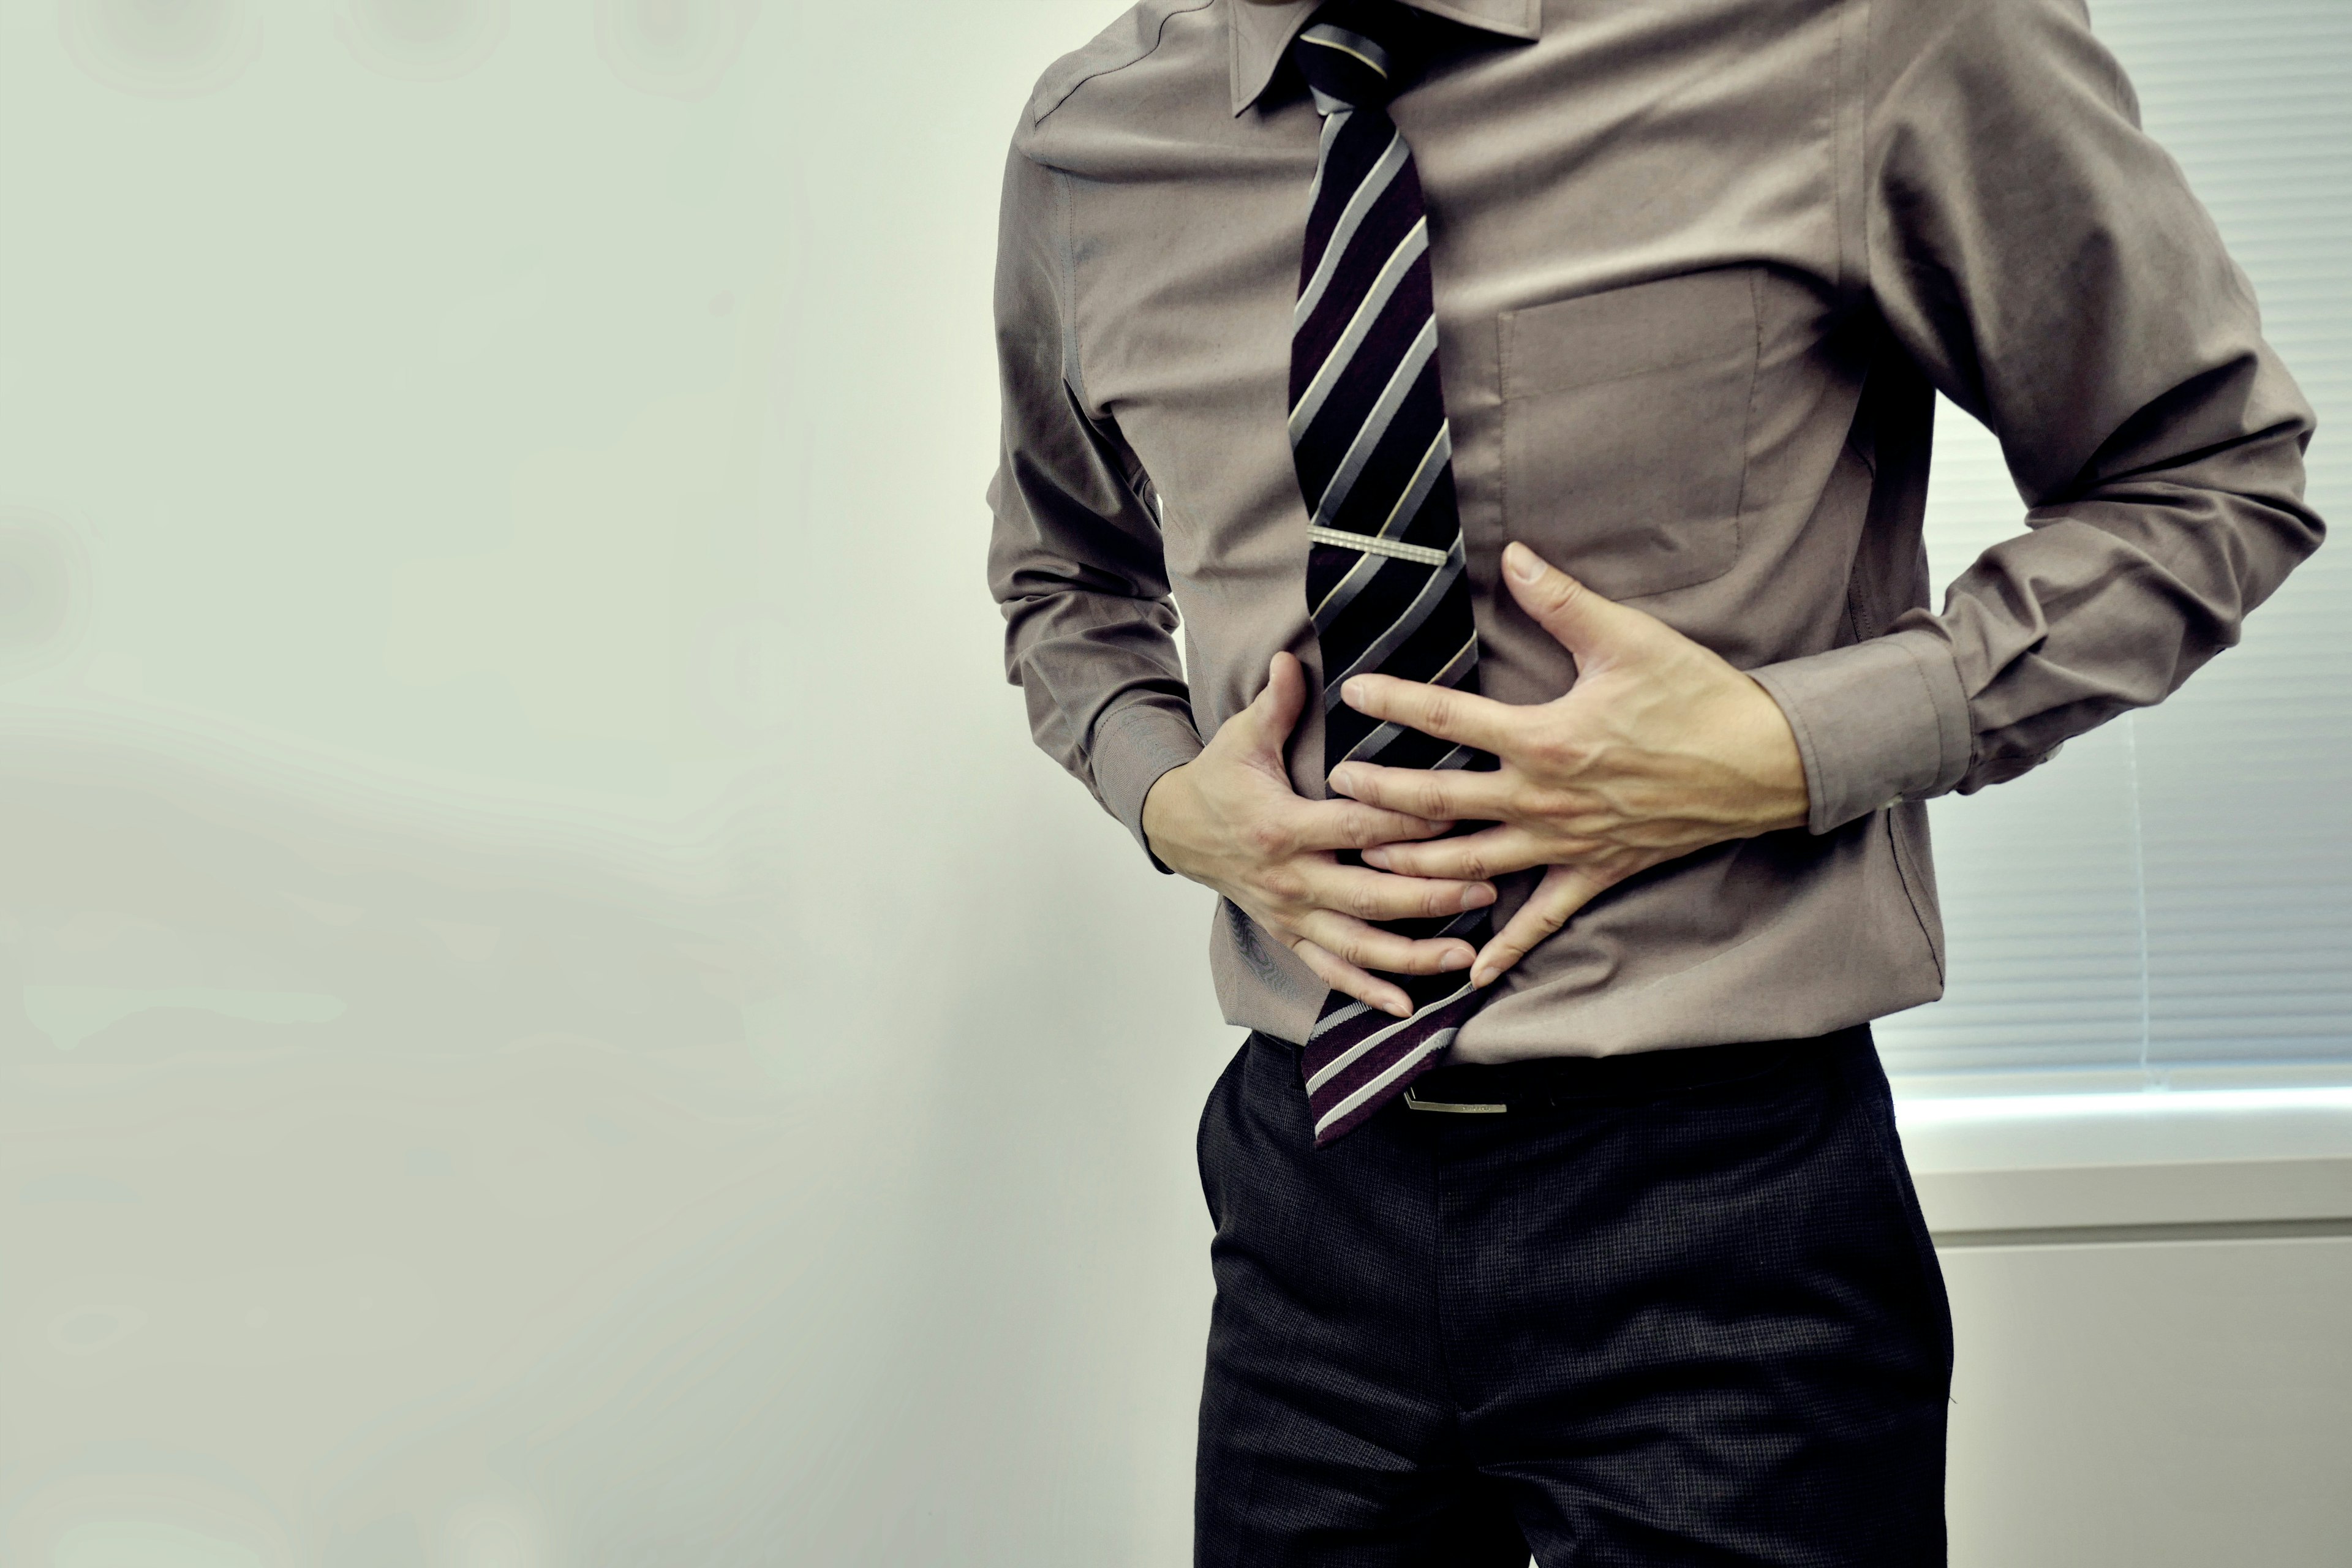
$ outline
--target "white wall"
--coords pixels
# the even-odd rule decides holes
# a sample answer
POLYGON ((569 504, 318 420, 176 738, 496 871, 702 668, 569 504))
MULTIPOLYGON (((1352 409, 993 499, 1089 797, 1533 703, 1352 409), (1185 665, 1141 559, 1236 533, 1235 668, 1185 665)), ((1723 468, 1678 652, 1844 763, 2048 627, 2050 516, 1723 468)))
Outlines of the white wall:
MULTIPOLYGON (((0 1, 0 1563, 37 1568, 538 1568, 562 1563, 1181 1563, 1206 1279, 1190 1144, 1201 1098, 1232 1046, 1200 976, 1204 900, 1144 870, 1126 838, 1028 745, 979 576, 993 415, 986 293, 1001 149, 1035 70, 1106 20, 1109 0, 825 6, 773 0, 0 1)), ((1955 1265, 1966 1324, 2032 1322, 2024 1290, 2084 1306, 2063 1274, 1990 1276, 1955 1265)), ((2036 1376, 1989 1403, 2034 1423, 2036 1376)), ((2340 237, 2341 205, 2302 220, 2340 237)))
POLYGON ((2342 1330, 2352 1290, 2352 1093, 2235 1089, 2055 1096, 2012 1105, 1979 1099, 1912 1099, 1904 1105, 1906 1142, 1930 1225, 1937 1232, 1955 1317, 1957 1351, 1948 1492, 1955 1568, 2204 1568, 2219 1563, 2323 1568, 2343 1563, 2352 1529, 2352 1338, 2342 1330))
POLYGON ((879 7, 745 4, 0 0, 0 1513, 8 1568, 521 1568, 565 1563, 1144 1562, 1181 1549, 1203 1289, 1190 1127, 1228 1043, 1192 968, 1203 910, 1143 869, 1119 831, 1029 747, 979 573, 994 416, 987 291, 1002 150, 1036 69, 1100 26, 1098 2, 879 7))
POLYGON ((2337 1568, 2352 1542, 2352 1503, 2346 1485, 2352 1447, 2352 1355, 2344 1332, 2344 1304, 2352 1290, 2352 1239, 2338 1237, 1948 1250, 1944 1264, 1963 1343, 1955 1385, 1949 1500, 1955 1568, 2199 1568, 2242 1563, 2273 1568, 2337 1568))

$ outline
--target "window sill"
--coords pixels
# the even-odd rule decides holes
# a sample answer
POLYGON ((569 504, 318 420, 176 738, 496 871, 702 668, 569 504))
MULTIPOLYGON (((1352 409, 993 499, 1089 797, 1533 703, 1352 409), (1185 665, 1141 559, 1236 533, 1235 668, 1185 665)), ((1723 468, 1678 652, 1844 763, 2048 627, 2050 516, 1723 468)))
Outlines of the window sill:
POLYGON ((2130 1093, 1907 1096, 1898 1100, 1898 1120, 1923 1209, 1939 1247, 1975 1247, 2352 1236, 2352 1087, 2174 1090, 2130 1093))

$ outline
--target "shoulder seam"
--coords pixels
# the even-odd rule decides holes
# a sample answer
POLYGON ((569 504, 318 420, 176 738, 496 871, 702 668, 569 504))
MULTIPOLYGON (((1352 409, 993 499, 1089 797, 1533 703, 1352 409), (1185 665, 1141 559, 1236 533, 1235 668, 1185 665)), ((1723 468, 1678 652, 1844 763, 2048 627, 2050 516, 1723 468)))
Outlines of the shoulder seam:
POLYGON ((1034 100, 1031 107, 1031 123, 1033 127, 1041 124, 1088 82, 1124 69, 1150 57, 1163 41, 1167 26, 1175 16, 1208 8, 1215 0, 1180 0, 1162 12, 1150 45, 1133 56, 1080 75, 1049 103, 1034 100))

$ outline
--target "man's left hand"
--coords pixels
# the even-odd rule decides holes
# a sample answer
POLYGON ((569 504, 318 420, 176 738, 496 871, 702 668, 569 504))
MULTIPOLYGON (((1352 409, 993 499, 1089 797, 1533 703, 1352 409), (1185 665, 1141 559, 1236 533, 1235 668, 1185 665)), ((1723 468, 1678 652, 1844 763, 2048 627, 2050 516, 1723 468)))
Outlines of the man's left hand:
POLYGON ((1777 702, 1749 676, 1646 613, 1605 599, 1515 542, 1503 552, 1503 577, 1520 605, 1575 657, 1579 676, 1571 690, 1548 704, 1519 706, 1378 674, 1352 678, 1342 698, 1360 712, 1495 754, 1496 772, 1431 771, 1347 763, 1330 773, 1330 788, 1362 802, 1432 820, 1487 821, 1496 825, 1459 837, 1367 849, 1363 861, 1386 872, 1475 881, 1537 866, 1549 868, 1534 894, 1477 955, 1472 983, 1487 985, 1601 892, 1642 870, 1718 843, 1805 824, 1809 793, 1794 737, 1777 702))

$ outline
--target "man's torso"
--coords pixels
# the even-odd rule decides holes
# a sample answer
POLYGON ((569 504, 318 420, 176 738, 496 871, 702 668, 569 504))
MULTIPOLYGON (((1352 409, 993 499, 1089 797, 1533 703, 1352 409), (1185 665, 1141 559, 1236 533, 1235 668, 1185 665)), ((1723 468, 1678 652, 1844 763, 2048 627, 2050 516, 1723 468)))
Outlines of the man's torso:
MULTIPOLYGON (((1515 538, 1610 597, 1632 602, 1747 668, 1870 637, 1927 593, 1919 532, 1930 397, 1916 373, 1880 348, 1861 274, 1856 9, 1821 0, 1709 0, 1695 7, 1555 7, 1532 42, 1468 31, 1391 110, 1413 152, 1428 202, 1443 372, 1487 694, 1516 704, 1549 700, 1573 681, 1570 657, 1497 591, 1497 555, 1515 538)), ((1238 26, 1288 31, 1305 6, 1154 0, 1045 77, 1023 144, 1064 181, 1074 355, 1087 414, 1115 427, 1156 492, 1168 573, 1185 625, 1191 699, 1204 735, 1248 701, 1279 648, 1319 670, 1305 606, 1306 518, 1284 429, 1290 324, 1320 117, 1288 70, 1236 115, 1238 26)), ((1921 807, 1906 805, 1818 837, 1795 831, 1726 846, 1649 873, 1606 897, 1525 960, 1457 1040, 1457 1059, 1475 1061, 1812 1035, 1933 998, 1942 970, 1921 807)), ((1228 907, 1213 941, 1220 994, 1233 1021, 1297 1039, 1321 997, 1321 985, 1228 907)), ((1319 796, 1322 742, 1312 702, 1290 753, 1296 787, 1319 796)), ((1525 893, 1523 877, 1507 882, 1502 915, 1525 893)))

